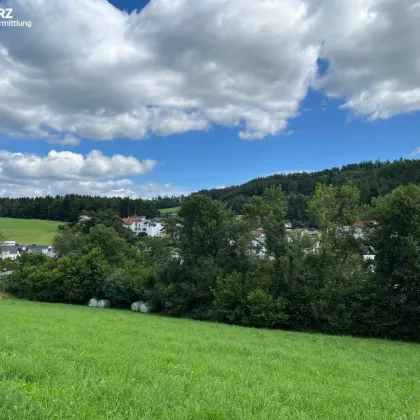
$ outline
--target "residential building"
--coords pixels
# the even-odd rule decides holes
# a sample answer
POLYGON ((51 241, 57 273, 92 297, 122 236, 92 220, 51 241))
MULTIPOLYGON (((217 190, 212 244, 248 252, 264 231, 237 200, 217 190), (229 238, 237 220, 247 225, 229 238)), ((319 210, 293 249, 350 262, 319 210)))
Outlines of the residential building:
POLYGON ((27 253, 42 254, 47 256, 51 258, 56 258, 57 256, 54 250, 51 246, 42 245, 38 245, 34 244, 29 246, 20 245, 16 244, 15 246, 5 245, 7 246, 0 246, 0 259, 10 259, 14 260, 23 253, 27 253))
POLYGON ((376 252, 372 246, 364 246, 360 247, 362 248, 363 257, 364 261, 369 261, 369 260, 373 261, 375 260, 376 252))
POLYGON ((122 218, 122 221, 124 227, 131 230, 135 236, 162 237, 164 234, 165 228, 161 221, 157 219, 147 219, 143 216, 139 217, 122 218))

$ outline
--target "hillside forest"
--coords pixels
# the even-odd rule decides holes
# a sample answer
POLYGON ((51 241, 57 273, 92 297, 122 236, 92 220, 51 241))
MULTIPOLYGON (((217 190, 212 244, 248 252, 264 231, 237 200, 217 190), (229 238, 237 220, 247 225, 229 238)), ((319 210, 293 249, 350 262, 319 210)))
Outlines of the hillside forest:
MULTIPOLYGON (((309 202, 315 191, 316 183, 340 187, 350 180, 360 191, 361 202, 368 205, 373 198, 388 194, 400 185, 420 184, 420 160, 412 160, 402 159, 394 162, 370 161, 308 173, 277 174, 264 178, 258 178, 241 185, 221 189, 203 190, 196 193, 227 204, 237 214, 243 214, 244 206, 255 196, 262 196, 267 189, 271 187, 281 186, 284 195, 286 206, 286 218, 293 222, 294 227, 313 226, 317 223, 307 211, 309 202)), ((82 196, 72 194, 66 196, 27 198, 0 198, 0 217, 53 220, 60 221, 76 221, 82 212, 101 212, 109 209, 120 217, 139 215, 150 217, 158 216, 160 209, 178 207, 186 197, 163 197, 159 196, 151 200, 134 199, 130 198, 82 196)))

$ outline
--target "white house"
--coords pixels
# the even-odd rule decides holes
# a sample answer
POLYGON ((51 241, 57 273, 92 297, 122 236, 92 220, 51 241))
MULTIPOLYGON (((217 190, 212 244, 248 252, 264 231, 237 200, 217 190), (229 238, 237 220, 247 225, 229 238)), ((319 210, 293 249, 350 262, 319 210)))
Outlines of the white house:
POLYGON ((364 261, 374 261, 375 259, 376 253, 373 247, 371 246, 362 246, 362 250, 363 256, 364 261))
POLYGON ((286 231, 287 230, 292 230, 293 228, 292 222, 291 221, 287 221, 285 224, 286 231))
POLYGON ((0 259, 4 260, 5 259, 9 259, 16 260, 20 253, 17 246, 5 245, 7 246, 1 246, 0 249, 0 259))
POLYGON ((47 256, 51 258, 56 258, 56 254, 53 248, 50 246, 36 245, 34 244, 29 246, 17 245, 13 246, 9 245, 4 246, 0 246, 0 259, 9 259, 16 260, 18 256, 24 253, 31 253, 42 254, 47 256))
POLYGON ((165 227, 159 220, 155 219, 147 219, 143 216, 139 217, 122 218, 122 221, 124 227, 131 230, 135 236, 142 235, 152 237, 162 237, 164 234, 165 227))

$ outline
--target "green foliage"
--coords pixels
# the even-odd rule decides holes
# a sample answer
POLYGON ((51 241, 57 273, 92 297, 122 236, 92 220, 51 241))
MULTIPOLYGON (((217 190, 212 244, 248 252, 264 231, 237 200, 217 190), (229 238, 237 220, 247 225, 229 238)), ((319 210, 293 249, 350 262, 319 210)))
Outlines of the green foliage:
POLYGON ((247 297, 248 318, 245 324, 260 327, 269 327, 271 328, 281 326, 288 317, 284 311, 286 307, 286 303, 284 299, 280 298, 275 298, 268 292, 260 288, 259 288, 250 292, 247 297))
POLYGON ((273 297, 271 293, 261 287, 264 282, 257 274, 252 275, 248 274, 233 273, 231 275, 219 280, 213 292, 215 297, 213 305, 215 318, 219 321, 249 326, 274 328, 275 327, 284 326, 288 316, 284 311, 286 304, 285 299, 273 297))
POLYGON ((121 219, 119 216, 110 210, 98 212, 89 212, 85 213, 91 219, 80 224, 75 225, 74 229, 87 235, 91 230, 91 229, 99 225, 105 226, 106 228, 110 228, 117 232, 120 237, 128 241, 132 240, 132 235, 131 231, 123 227, 121 219))
POLYGON ((112 265, 120 265, 129 257, 129 253, 133 250, 124 238, 119 237, 117 231, 113 228, 100 224, 90 228, 88 236, 89 246, 93 248, 97 248, 101 250, 108 262, 112 265))
POLYGON ((340 187, 328 186, 321 184, 316 184, 315 192, 312 198, 309 202, 308 209, 308 213, 316 220, 317 224, 322 230, 326 230, 344 226, 350 226, 358 220, 362 211, 360 203, 360 190, 353 185, 350 180, 340 187))
POLYGON ((369 204, 373 198, 391 193, 398 186, 411 184, 420 184, 420 160, 401 160, 393 162, 366 162, 346 165, 341 168, 333 168, 315 172, 306 173, 278 174, 263 178, 258 178, 241 185, 221 189, 203 190, 197 193, 229 204, 237 214, 242 214, 244 205, 254 196, 262 196, 267 189, 280 186, 284 193, 287 206, 286 219, 294 221, 300 221, 307 225, 312 225, 313 221, 307 211, 309 201, 315 192, 317 183, 340 187, 350 180, 360 191, 362 204, 369 204))
POLYGON ((267 189, 262 197, 253 197, 248 204, 244 208, 246 220, 249 220, 253 228, 259 227, 263 228, 266 236, 267 256, 273 256, 277 261, 286 254, 285 221, 285 208, 284 199, 281 187, 267 189))
POLYGON ((372 239, 377 252, 377 261, 378 289, 383 292, 383 305, 388 308, 389 314, 387 321, 388 334, 393 336, 420 340, 420 186, 409 185, 405 187, 399 187, 392 193, 374 201, 375 212, 379 227, 373 232, 372 239))
POLYGON ((308 213, 315 218, 319 227, 323 229, 333 228, 337 221, 340 209, 340 203, 338 197, 338 188, 321 184, 317 184, 316 186, 314 195, 308 205, 308 213))
POLYGON ((233 223, 234 217, 234 213, 221 203, 202 196, 192 196, 185 200, 180 210, 179 215, 181 218, 183 227, 180 239, 180 246, 185 256, 194 259, 201 256, 207 256, 217 258, 229 248, 230 233, 230 223, 233 223))
POLYGON ((53 240, 53 246, 54 250, 59 257, 63 257, 74 253, 78 254, 82 254, 84 248, 87 244, 87 240, 86 236, 82 235, 78 235, 68 228, 65 228, 63 232, 55 236, 53 240))
POLYGON ((64 257, 58 260, 57 267, 57 273, 64 290, 64 301, 75 303, 82 303, 86 302, 92 297, 103 298, 103 282, 111 272, 111 267, 100 249, 93 249, 83 256, 73 255, 64 257))
POLYGON ((128 281, 126 277, 125 272, 122 268, 118 268, 113 271, 104 279, 102 284, 103 292, 103 296, 109 299, 112 299, 114 303, 120 303, 131 304, 136 298, 136 294, 133 289, 133 285, 128 281))
POLYGON ((158 213, 155 202, 136 199, 113 197, 84 196, 69 194, 70 195, 51 197, 51 196, 31 198, 27 197, 21 198, 0 198, 0 217, 6 217, 24 219, 34 219, 76 222, 81 213, 92 212, 99 213, 107 210, 116 215, 120 218, 135 215, 140 215, 150 217, 156 217, 158 213))

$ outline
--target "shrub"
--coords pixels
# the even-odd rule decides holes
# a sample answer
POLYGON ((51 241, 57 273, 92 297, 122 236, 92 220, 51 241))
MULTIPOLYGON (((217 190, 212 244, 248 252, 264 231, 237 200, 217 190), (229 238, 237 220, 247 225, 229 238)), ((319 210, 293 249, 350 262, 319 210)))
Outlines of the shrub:
POLYGON ((113 304, 131 304, 138 297, 134 289, 133 285, 126 277, 125 271, 121 268, 117 268, 106 277, 103 282, 103 296, 111 300, 112 300, 113 304))
POLYGON ((267 327, 272 328, 281 326, 288 317, 284 310, 286 306, 285 300, 280 298, 275 298, 265 290, 258 288, 247 295, 247 316, 244 321, 248 325, 258 327, 267 327))

